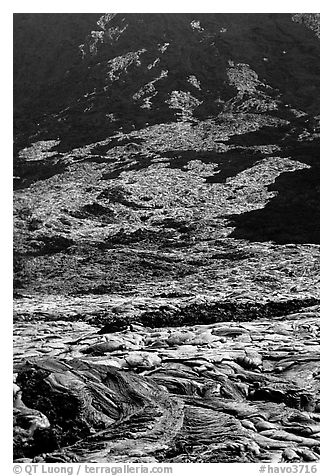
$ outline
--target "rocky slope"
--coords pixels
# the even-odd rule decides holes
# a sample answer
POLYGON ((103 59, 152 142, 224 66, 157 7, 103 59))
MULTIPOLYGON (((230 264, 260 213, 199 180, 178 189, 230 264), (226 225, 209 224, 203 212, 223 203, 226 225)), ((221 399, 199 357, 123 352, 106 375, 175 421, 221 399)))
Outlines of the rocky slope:
MULTIPOLYGON (((103 15, 96 25, 97 15, 20 14, 15 16, 14 29, 14 70, 15 118, 18 123, 17 136, 35 133, 37 137, 54 139, 59 136, 69 147, 110 136, 112 132, 121 128, 125 131, 171 120, 180 116, 205 118, 227 110, 262 112, 294 107, 317 115, 319 108, 318 96, 319 80, 318 40, 313 32, 304 26, 304 15, 276 14, 149 14, 103 15)), ((318 26, 318 19, 310 17, 318 26)))
POLYGON ((315 14, 117 14, 93 15, 17 14, 14 22, 15 216, 14 238, 15 304, 15 457, 48 461, 75 460, 122 461, 314 461, 318 459, 318 426, 319 116, 319 17, 315 14), (67 401, 69 418, 64 421, 57 408, 67 401))

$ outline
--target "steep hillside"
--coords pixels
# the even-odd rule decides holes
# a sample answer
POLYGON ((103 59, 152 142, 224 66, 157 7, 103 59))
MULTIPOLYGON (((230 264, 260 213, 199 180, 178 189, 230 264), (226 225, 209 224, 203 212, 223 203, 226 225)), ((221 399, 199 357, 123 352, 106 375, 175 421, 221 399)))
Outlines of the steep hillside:
MULTIPOLYGON (((181 241, 186 251, 208 239, 215 241, 227 237, 282 243, 319 243, 318 121, 318 40, 313 32, 294 20, 291 15, 270 14, 230 15, 169 15, 157 14, 103 15, 95 26, 95 16, 18 15, 15 60, 15 87, 25 92, 31 86, 33 106, 17 94, 18 146, 23 139, 28 146, 18 152, 15 161, 17 195, 17 283, 35 290, 50 289, 75 292, 118 289, 118 279, 122 283, 126 272, 119 277, 111 269, 118 266, 118 258, 107 266, 110 243, 118 249, 124 244, 121 236, 138 248, 157 250, 164 240, 170 248, 181 241), (75 288, 68 279, 70 273, 81 268, 82 259, 94 262, 94 271, 75 273, 75 288), (25 108, 31 109, 39 121, 25 128, 25 108), (46 271, 50 264, 52 269, 50 282, 46 271), (90 22, 96 29, 86 33, 90 22), (37 58, 42 67, 35 68, 37 58), (97 252, 94 239, 100 244, 97 252), (23 39, 29 43, 23 49, 23 39)), ((130 272, 129 282, 133 279, 133 263, 126 259, 130 272)), ((196 265, 189 274, 199 272, 196 265)))
POLYGON ((276 109, 275 100, 314 114, 318 113, 319 64, 317 39, 311 30, 296 21, 288 14, 146 14, 106 15, 96 24, 96 15, 90 14, 82 15, 27 14, 14 16, 14 71, 15 103, 18 137, 24 133, 20 121, 31 122, 29 130, 42 139, 58 137, 71 146, 105 138, 121 127, 127 132, 146 125, 170 121, 182 115, 204 118, 226 110, 238 110, 243 102, 241 110, 272 111, 276 109), (236 96, 237 90, 242 101, 228 101, 236 96))
MULTIPOLYGON (((192 461, 317 461, 318 445, 319 163, 319 14, 16 14, 14 24, 14 177, 15 364, 26 407, 34 406, 46 416, 36 434, 25 433, 18 418, 14 455, 48 461, 89 460, 107 457, 107 461, 192 461), (85 394, 93 395, 84 415, 79 410, 85 394), (73 420, 65 421, 60 411, 63 399, 73 420), (128 432, 134 428, 140 433, 134 446, 128 432), (94 374, 94 384, 84 386, 94 374), (49 398, 45 398, 45 388, 51 389, 49 398)), ((18 416, 23 408, 17 396, 18 416)))

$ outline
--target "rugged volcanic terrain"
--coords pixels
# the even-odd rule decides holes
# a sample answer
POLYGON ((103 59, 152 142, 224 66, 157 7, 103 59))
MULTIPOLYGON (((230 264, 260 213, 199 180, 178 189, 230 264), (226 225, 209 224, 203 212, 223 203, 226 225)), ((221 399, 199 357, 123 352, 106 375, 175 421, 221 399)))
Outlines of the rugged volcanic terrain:
POLYGON ((14 458, 32 461, 243 462, 256 461, 317 461, 319 456, 319 44, 319 16, 313 14, 18 14, 14 15, 14 208, 15 216, 14 239, 14 458))

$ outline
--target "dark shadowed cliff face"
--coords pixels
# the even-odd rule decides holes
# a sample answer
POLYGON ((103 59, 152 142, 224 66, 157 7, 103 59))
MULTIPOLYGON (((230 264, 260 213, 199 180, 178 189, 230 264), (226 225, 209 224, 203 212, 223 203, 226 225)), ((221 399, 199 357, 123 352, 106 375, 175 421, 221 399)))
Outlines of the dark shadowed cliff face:
POLYGON ((32 462, 317 462, 319 453, 319 14, 17 14, 14 19, 15 171, 14 214, 14 370, 14 457, 32 462))
POLYGON ((240 110, 276 110, 275 101, 279 100, 279 109, 286 104, 312 114, 318 114, 319 62, 319 42, 314 32, 292 19, 291 14, 129 14, 105 15, 97 22, 98 14, 19 14, 14 16, 14 83, 16 119, 18 136, 24 133, 21 120, 41 139, 58 137, 72 145, 105 138, 121 127, 126 131, 172 120, 186 113, 202 119, 239 106, 227 103, 238 94, 246 104, 240 110))
POLYGON ((91 28, 101 15, 97 14, 14 14, 13 18, 14 34, 14 104, 17 116, 25 104, 36 102, 41 95, 46 95, 48 87, 58 81, 62 81, 68 70, 79 65, 81 58, 78 49, 78 45, 83 43, 91 28))

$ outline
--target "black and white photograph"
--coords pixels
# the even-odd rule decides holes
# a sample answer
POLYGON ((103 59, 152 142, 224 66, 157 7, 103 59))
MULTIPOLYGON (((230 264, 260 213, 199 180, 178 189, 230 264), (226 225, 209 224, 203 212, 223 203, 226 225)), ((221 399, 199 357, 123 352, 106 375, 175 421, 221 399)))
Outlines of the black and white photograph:
POLYGON ((305 468, 303 473, 315 473, 320 459, 320 339, 319 334, 320 154, 320 13, 223 13, 223 2, 216 6, 221 13, 144 12, 121 13, 121 3, 108 5, 113 13, 13 13, 13 403, 13 458, 15 474, 43 474, 50 463, 53 473, 78 474, 74 468, 112 468, 157 469, 152 472, 172 474, 173 463, 259 463, 259 473, 279 472, 275 468, 305 468))

